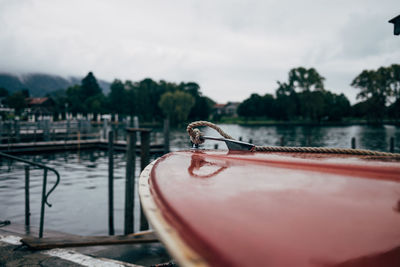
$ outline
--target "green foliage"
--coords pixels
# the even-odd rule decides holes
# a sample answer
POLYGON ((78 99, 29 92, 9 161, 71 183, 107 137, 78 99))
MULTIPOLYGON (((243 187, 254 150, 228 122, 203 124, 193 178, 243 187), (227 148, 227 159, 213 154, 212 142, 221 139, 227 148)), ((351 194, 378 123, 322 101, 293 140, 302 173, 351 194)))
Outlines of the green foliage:
POLYGON ((320 75, 314 68, 307 69, 303 67, 299 67, 297 68, 291 69, 288 76, 289 76, 288 80, 289 86, 294 89, 292 90, 298 89, 301 91, 324 90, 323 80, 324 82, 325 78, 320 75))
POLYGON ((162 95, 159 102, 159 105, 163 112, 170 120, 172 124, 174 124, 185 121, 188 117, 189 113, 191 109, 195 103, 195 98, 188 93, 181 91, 176 91, 174 92, 167 92, 162 95))
POLYGON ((318 121, 327 120, 338 121, 350 114, 350 102, 343 94, 339 95, 334 94, 324 89, 323 78, 314 68, 306 69, 302 67, 298 67, 289 71, 289 77, 287 82, 278 82, 278 87, 276 91, 276 98, 268 94, 261 96, 257 94, 253 94, 239 105, 238 110, 238 115, 249 118, 261 118, 283 120, 303 120, 318 121))
POLYGON ((77 85, 70 87, 66 90, 66 101, 68 104, 69 112, 72 112, 74 114, 80 113, 85 114, 91 113, 98 114, 105 112, 105 98, 93 74, 90 71, 87 76, 83 79, 81 85, 77 85))
POLYGON ((351 85, 360 90, 357 97, 365 102, 366 115, 368 120, 378 121, 382 121, 386 114, 387 109, 386 107, 389 102, 397 102, 400 98, 400 65, 394 64, 388 67, 381 67, 376 70, 364 70, 352 81, 351 85))
POLYGON ((97 82, 97 81, 92 72, 89 72, 86 77, 83 78, 81 82, 81 89, 80 94, 81 92, 81 98, 84 99, 100 94, 102 94, 102 91, 97 82))
POLYGON ((128 93, 126 89, 125 91, 125 87, 122 81, 115 79, 117 80, 114 80, 110 87, 110 92, 108 96, 108 107, 110 112, 113 113, 121 114, 125 114, 127 113, 128 97, 128 93))
MULTIPOLYGON (((349 102, 344 94, 339 95, 326 90, 324 84, 325 78, 318 73, 316 69, 300 67, 294 68, 289 71, 287 81, 279 82, 274 96, 270 94, 261 95, 253 93, 238 106, 238 113, 244 120, 253 119, 264 121, 284 120, 317 122, 328 121, 338 121, 350 116, 361 118, 366 118, 370 121, 381 121, 387 116, 400 120, 400 65, 394 64, 387 67, 381 67, 376 70, 364 70, 352 81, 351 85, 360 90, 357 97, 363 101, 351 107, 349 102)), ((55 100, 56 105, 55 110, 56 114, 63 114, 67 112, 86 114, 90 113, 99 114, 105 113, 120 114, 119 118, 128 115, 132 116, 137 115, 141 121, 153 122, 158 121, 167 115, 174 124, 187 120, 208 120, 215 102, 201 93, 200 85, 194 82, 173 83, 162 80, 158 82, 148 78, 137 82, 114 80, 111 85, 109 94, 105 97, 93 73, 89 72, 85 78, 81 80, 81 85, 77 85, 52 93, 51 97, 55 100)), ((28 90, 20 91, 11 95, 4 88, 0 88, 0 98, 19 113, 26 107, 25 99, 30 96, 28 90)))
POLYGON ((0 88, 0 97, 7 97, 9 94, 8 90, 4 88, 0 88))
POLYGON ((263 100, 261 96, 257 94, 251 94, 251 96, 247 99, 242 102, 238 107, 238 115, 248 117, 254 117, 263 116, 264 114, 264 105, 263 100))
POLYGON ((6 98, 6 103, 9 107, 14 109, 16 114, 16 115, 20 115, 23 110, 23 109, 27 107, 26 96, 26 92, 22 91, 17 91, 10 95, 6 98))

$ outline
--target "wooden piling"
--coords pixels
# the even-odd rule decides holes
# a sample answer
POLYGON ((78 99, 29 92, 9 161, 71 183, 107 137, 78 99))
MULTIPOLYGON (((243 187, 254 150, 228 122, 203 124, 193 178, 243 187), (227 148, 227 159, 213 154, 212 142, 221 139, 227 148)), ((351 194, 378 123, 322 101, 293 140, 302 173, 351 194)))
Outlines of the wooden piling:
POLYGON ((134 232, 134 227, 133 223, 134 217, 134 192, 135 170, 135 160, 136 154, 135 156, 136 142, 136 132, 131 128, 127 128, 127 152, 126 175, 125 198, 125 208, 124 229, 124 233, 129 234, 134 232))
POLYGON ((140 129, 141 139, 141 170, 142 170, 149 164, 149 160, 150 142, 150 134, 151 130, 149 129, 140 129))
POLYGON ((70 131, 70 121, 68 116, 67 120, 66 129, 67 127, 66 132, 66 137, 65 141, 67 141, 69 139, 70 131))
POLYGON ((164 154, 170 153, 169 152, 169 130, 170 132, 169 127, 169 118, 166 118, 164 121, 164 127, 163 131, 164 137, 164 154))
POLYGON ((113 190, 114 186, 113 179, 113 168, 114 170, 113 151, 113 132, 111 131, 109 132, 108 141, 108 157, 109 161, 108 172, 109 176, 108 183, 108 188, 109 208, 109 235, 114 235, 114 211, 113 190))
POLYGON ((20 142, 20 128, 19 121, 15 120, 14 121, 14 127, 15 135, 15 139, 17 143, 20 142))
MULTIPOLYGON (((151 130, 149 129, 140 129, 141 139, 141 171, 149 164, 150 138, 150 134, 151 130)), ((141 212, 140 221, 140 229, 141 231, 149 229, 149 225, 146 217, 145 216, 142 206, 140 204, 140 214, 141 212)))
POLYGON ((28 226, 30 225, 30 192, 29 188, 30 180, 30 175, 29 170, 30 172, 29 166, 25 166, 25 225, 28 226))
POLYGON ((78 143, 77 141, 78 145, 78 152, 80 149, 80 142, 81 138, 80 131, 78 131, 77 134, 77 139, 78 143))
POLYGON ((49 120, 43 120, 43 135, 44 141, 49 141, 50 139, 50 124, 49 120))
POLYGON ((103 124, 103 138, 106 139, 107 139, 107 134, 108 124, 108 120, 106 119, 104 119, 103 124))
POLYGON ((352 137, 351 142, 351 148, 354 149, 356 148, 356 141, 355 137, 352 137))

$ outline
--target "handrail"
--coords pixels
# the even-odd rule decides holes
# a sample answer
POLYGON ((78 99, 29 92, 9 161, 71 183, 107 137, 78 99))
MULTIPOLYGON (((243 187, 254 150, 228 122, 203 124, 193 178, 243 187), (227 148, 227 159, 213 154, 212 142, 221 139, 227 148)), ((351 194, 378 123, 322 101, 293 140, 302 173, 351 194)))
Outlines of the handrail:
POLYGON ((17 161, 41 168, 44 170, 43 183, 42 197, 41 210, 40 222, 39 237, 40 239, 43 235, 44 214, 44 210, 45 204, 49 207, 53 206, 47 200, 49 196, 55 189, 59 183, 60 181, 60 176, 57 170, 40 163, 38 163, 24 159, 7 154, 0 152, 0 156, 3 157, 17 161), (57 178, 56 182, 53 186, 48 192, 46 195, 47 174, 47 170, 54 172, 57 178))

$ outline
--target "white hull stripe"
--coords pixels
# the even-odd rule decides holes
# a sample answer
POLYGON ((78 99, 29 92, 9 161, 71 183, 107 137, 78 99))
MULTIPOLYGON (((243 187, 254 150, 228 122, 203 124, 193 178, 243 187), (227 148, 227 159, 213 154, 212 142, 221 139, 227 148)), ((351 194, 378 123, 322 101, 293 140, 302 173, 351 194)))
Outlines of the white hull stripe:
MULTIPOLYGON (((50 249, 52 250, 47 250, 40 253, 55 257, 56 257, 88 267, 135 267, 140 266, 132 264, 104 258, 96 258, 85 255, 72 250, 62 249, 50 249)), ((0 235, 0 241, 6 243, 13 245, 21 245, 21 237, 10 235, 6 236, 0 235)))

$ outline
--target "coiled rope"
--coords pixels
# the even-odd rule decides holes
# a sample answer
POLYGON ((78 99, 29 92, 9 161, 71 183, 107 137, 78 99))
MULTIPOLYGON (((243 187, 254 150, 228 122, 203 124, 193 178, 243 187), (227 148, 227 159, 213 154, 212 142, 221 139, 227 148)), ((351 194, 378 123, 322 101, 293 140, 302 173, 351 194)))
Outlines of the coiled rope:
MULTIPOLYGON (((381 152, 369 150, 359 149, 340 148, 310 147, 293 147, 271 146, 254 146, 251 151, 256 152, 287 152, 310 153, 325 153, 338 154, 361 155, 380 156, 396 158, 400 158, 400 153, 395 153, 381 152)), ((200 130, 194 127, 207 126, 215 130, 223 137, 227 139, 236 140, 226 133, 219 127, 211 122, 205 121, 196 121, 191 123, 187 127, 187 131, 190 137, 191 143, 198 145, 204 143, 204 139, 202 139, 203 134, 200 130)))

